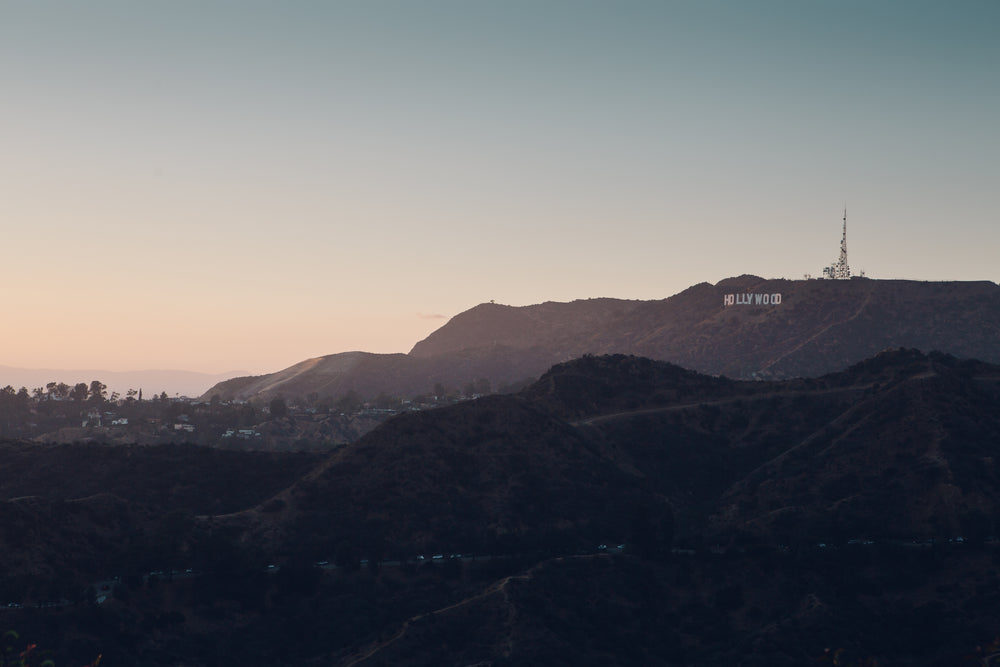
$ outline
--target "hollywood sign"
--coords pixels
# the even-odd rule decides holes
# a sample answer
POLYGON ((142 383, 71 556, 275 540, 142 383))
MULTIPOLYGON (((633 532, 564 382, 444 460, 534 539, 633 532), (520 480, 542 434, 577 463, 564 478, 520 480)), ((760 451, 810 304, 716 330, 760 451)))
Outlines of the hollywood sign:
POLYGON ((730 294, 724 295, 724 306, 741 305, 779 305, 783 299, 781 293, 767 294, 757 294, 745 293, 743 294, 730 294))

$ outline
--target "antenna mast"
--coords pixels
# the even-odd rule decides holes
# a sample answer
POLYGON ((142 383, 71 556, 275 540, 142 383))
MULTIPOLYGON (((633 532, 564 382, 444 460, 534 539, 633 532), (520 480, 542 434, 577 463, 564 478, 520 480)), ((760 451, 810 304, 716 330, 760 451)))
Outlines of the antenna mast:
POLYGON ((844 207, 843 224, 843 232, 841 244, 840 257, 837 266, 836 278, 841 279, 849 279, 851 276, 850 269, 848 264, 847 255, 846 226, 846 206, 844 207))
POLYGON ((846 206, 845 204, 843 218, 843 232, 841 244, 839 260, 835 263, 823 270, 824 275, 830 279, 850 279, 851 273, 847 256, 846 225, 846 206))

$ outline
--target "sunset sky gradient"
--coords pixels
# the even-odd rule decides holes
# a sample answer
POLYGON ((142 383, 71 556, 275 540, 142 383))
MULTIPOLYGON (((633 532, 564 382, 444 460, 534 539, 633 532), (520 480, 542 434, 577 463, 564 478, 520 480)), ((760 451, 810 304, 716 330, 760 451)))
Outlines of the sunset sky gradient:
POLYGON ((517 305, 592 297, 662 299, 697 283, 745 273, 788 278, 817 275, 838 256, 843 205, 847 204, 850 265, 874 278, 1000 281, 1000 2, 898 0, 613 2, 579 0, 131 1, 0 0, 0 206, 3 321, 0 366, 272 372, 307 358, 341 351, 404 352, 456 313, 488 300, 517 305))

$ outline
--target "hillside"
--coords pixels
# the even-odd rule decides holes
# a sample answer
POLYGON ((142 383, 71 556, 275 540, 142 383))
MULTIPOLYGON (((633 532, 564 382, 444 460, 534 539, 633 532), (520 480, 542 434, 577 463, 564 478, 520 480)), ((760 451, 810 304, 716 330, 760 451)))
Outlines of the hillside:
POLYGON ((1000 517, 1000 481, 989 454, 1000 440, 1000 367, 943 355, 898 349, 822 378, 773 382, 739 382, 697 374, 667 363, 619 355, 584 358, 554 367, 535 384, 515 395, 493 397, 393 418, 351 446, 341 448, 278 497, 282 510, 266 514, 259 528, 281 550, 316 541, 315 522, 326 526, 335 542, 347 534, 364 545, 393 544, 410 551, 488 549, 499 543, 526 546, 567 540, 563 548, 575 548, 577 540, 626 541, 634 538, 635 515, 649 512, 679 531, 679 539, 731 540, 736 533, 752 539, 827 539, 852 532, 889 538, 945 538, 963 533, 972 516, 1000 517))
POLYGON ((360 352, 346 352, 306 360, 276 373, 232 379, 216 384, 205 395, 206 399, 217 394, 223 399, 258 397, 271 397, 279 394, 306 396, 315 392, 325 396, 340 396, 351 390, 367 395, 374 395, 391 386, 407 386, 406 382, 410 361, 404 354, 391 355, 360 352))
POLYGON ((260 502, 292 483, 317 463, 320 457, 316 454, 259 451, 239 452, 181 444, 146 446, 110 446, 98 444, 42 444, 20 441, 0 442, 0 499, 39 495, 66 501, 106 493, 158 511, 172 511, 193 514, 220 514, 236 511, 260 502))
POLYGON ((1000 286, 990 282, 924 282, 897 280, 769 280, 747 275, 713 284, 701 283, 663 301, 631 301, 605 298, 517 307, 488 303, 460 313, 404 355, 338 354, 307 361, 280 372, 255 378, 237 378, 212 387, 203 397, 268 399, 279 394, 291 399, 315 392, 336 397, 352 390, 363 396, 431 394, 439 386, 454 391, 486 379, 493 390, 539 376, 552 365, 588 354, 632 354, 669 362, 706 374, 742 378, 775 379, 818 376, 860 361, 890 347, 905 347, 1000 363, 1000 286))
POLYGON ((603 541, 624 541, 631 537, 632 518, 641 512, 671 523, 669 503, 648 489, 639 475, 613 465, 600 448, 573 427, 517 396, 494 396, 449 407, 395 417, 353 445, 342 447, 274 500, 282 509, 250 513, 262 522, 253 531, 254 541, 284 553, 304 548, 317 557, 333 553, 346 540, 361 553, 390 553, 398 557, 420 552, 452 552, 571 548, 603 541))
POLYGON ((958 356, 1000 362, 995 343, 1000 337, 1000 286, 989 282, 923 282, 896 280, 769 280, 747 275, 713 284, 702 283, 662 301, 627 301, 597 299, 561 304, 548 303, 520 308, 483 304, 457 316, 411 349, 411 356, 430 358, 498 345, 520 350, 544 349, 554 363, 586 354, 624 353, 667 361, 703 373, 736 377, 790 377, 815 376, 841 369, 893 346, 942 351, 958 356), (726 295, 752 297, 753 303, 725 304, 726 295), (779 304, 757 303, 756 296, 780 295, 779 304))
POLYGON ((947 355, 902 349, 887 351, 845 370, 818 378, 775 382, 733 382, 689 373, 669 365, 636 358, 594 357, 556 366, 522 395, 577 424, 650 482, 651 489, 671 500, 680 529, 725 542, 735 538, 786 542, 864 537, 942 539, 967 533, 1000 530, 1000 474, 993 460, 1000 438, 1000 367, 976 361, 962 361, 947 355))
POLYGON ((193 449, 131 448, 123 458, 111 448, 41 449, 38 468, 31 468, 29 446, 10 446, 8 494, 34 489, 35 497, 8 499, 3 534, 9 552, 0 591, 37 598, 130 568, 112 600, 97 608, 21 614, 15 618, 65 654, 92 658, 98 646, 113 664, 518 664, 831 665, 833 649, 843 664, 974 665, 1000 625, 997 531, 1000 527, 1000 365, 896 348, 821 377, 763 382, 705 376, 665 362, 627 355, 587 356, 554 366, 525 390, 392 418, 358 441, 313 458, 193 449), (177 567, 177 582, 144 576, 142 572, 177 567), (61 459, 80 471, 80 479, 49 468, 61 459), (284 472, 272 484, 260 473, 268 464, 284 472), (117 493, 75 498, 94 490, 88 479, 117 493), (212 516, 191 516, 213 503, 212 516), (168 475, 155 471, 170 460, 168 475))

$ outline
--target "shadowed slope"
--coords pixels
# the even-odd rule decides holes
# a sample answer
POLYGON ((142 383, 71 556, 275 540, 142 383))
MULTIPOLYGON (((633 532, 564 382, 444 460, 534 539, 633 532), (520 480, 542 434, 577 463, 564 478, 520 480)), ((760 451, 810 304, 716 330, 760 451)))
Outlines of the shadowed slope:
POLYGON ((335 549, 340 540, 355 540, 364 553, 377 552, 382 543, 419 551, 501 550, 550 547, 570 549, 589 542, 626 539, 631 515, 638 507, 654 507, 657 515, 669 515, 668 505, 646 490, 641 479, 620 469, 574 427, 545 413, 518 396, 499 396, 394 418, 356 443, 345 447, 279 497, 287 508, 268 517, 267 526, 279 521, 282 540, 292 544, 311 543, 318 551, 335 549), (321 545, 315 527, 324 526, 321 545))

